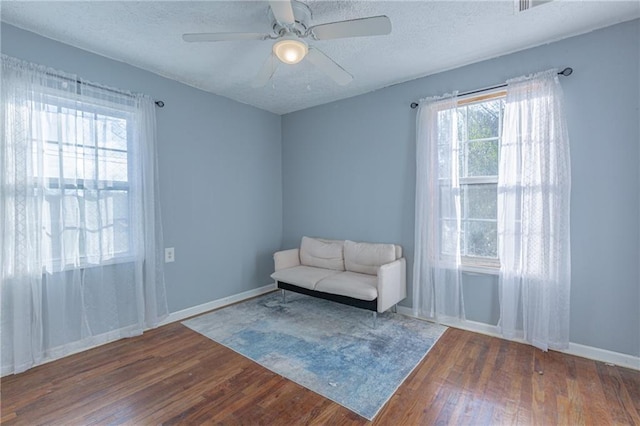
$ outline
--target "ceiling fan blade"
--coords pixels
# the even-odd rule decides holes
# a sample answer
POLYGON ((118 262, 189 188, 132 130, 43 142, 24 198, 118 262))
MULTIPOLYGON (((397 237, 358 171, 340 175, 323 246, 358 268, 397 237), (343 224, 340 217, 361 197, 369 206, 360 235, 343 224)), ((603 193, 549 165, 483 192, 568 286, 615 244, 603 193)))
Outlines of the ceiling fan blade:
POLYGON ((381 35, 385 35, 391 33, 391 21, 386 15, 349 20, 317 25, 310 28, 311 32, 317 40, 324 40, 340 38, 368 36, 381 35))
POLYGON ((268 38, 268 35, 260 33, 190 33, 182 35, 182 37, 185 42, 207 42, 228 41, 251 40, 262 40, 268 38))
POLYGON ((254 79, 251 84, 253 88, 257 88, 264 87, 268 82, 276 71, 278 64, 278 60, 272 52, 263 65, 257 76, 254 79))
POLYGON ((290 0, 270 0, 270 6, 272 10, 274 16, 277 21, 281 24, 291 25, 295 23, 295 18, 292 5, 290 0))
POLYGON ((353 80, 353 76, 322 52, 315 48, 310 48, 306 57, 309 61, 337 83, 343 86, 348 84, 353 80))

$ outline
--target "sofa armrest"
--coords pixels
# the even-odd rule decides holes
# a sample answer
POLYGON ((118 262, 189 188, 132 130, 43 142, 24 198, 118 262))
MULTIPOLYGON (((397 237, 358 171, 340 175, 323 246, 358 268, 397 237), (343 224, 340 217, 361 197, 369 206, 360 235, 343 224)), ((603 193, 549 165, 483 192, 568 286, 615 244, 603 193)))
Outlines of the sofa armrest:
POLYGON ((393 262, 381 266, 378 270, 378 281, 377 286, 378 296, 377 311, 382 313, 406 297, 406 263, 405 258, 401 258, 393 262))
POLYGON ((274 255, 274 259, 275 271, 277 271, 301 265, 300 264, 299 253, 299 248, 275 252, 274 255))

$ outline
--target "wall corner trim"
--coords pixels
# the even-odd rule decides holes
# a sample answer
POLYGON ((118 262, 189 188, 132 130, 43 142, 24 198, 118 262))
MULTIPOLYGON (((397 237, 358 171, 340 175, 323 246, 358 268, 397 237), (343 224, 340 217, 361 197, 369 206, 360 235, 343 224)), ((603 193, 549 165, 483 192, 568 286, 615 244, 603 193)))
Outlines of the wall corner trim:
MULTIPOLYGON (((563 353, 615 365, 640 371, 640 357, 635 356, 570 342, 568 350, 556 351, 563 353)), ((441 321, 443 325, 504 339, 498 332, 497 326, 468 320, 455 320, 453 321, 441 321)), ((420 319, 425 319, 414 316, 412 308, 398 306, 398 313, 408 316, 420 319)), ((512 341, 525 344, 529 344, 521 339, 512 339, 512 341)))
POLYGON ((275 282, 261 287, 212 301, 175 312, 169 314, 168 317, 158 324, 158 327, 182 320, 216 309, 239 302, 274 291, 277 289, 275 282))

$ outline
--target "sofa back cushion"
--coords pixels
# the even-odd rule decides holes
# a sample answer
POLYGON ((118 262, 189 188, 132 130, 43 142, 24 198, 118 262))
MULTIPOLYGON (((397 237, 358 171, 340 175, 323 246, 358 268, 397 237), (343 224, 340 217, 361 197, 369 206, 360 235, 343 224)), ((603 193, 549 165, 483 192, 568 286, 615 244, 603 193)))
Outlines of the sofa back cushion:
POLYGON ((344 252, 345 266, 347 271, 357 272, 372 275, 377 275, 377 270, 381 265, 392 262, 396 259, 396 246, 393 244, 371 243, 360 243, 347 240, 344 244, 344 252))
POLYGON ((302 265, 341 271, 345 270, 343 251, 344 241, 318 239, 304 236, 302 239, 300 250, 300 261, 302 265))

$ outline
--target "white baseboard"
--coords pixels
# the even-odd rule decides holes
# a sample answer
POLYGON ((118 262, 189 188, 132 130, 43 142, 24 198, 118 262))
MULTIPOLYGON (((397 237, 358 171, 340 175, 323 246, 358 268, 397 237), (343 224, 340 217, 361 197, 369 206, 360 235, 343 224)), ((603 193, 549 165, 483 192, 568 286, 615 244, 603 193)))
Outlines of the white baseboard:
POLYGON ((171 313, 162 321, 157 325, 160 326, 175 322, 213 310, 254 297, 276 290, 277 288, 275 282, 267 285, 230 296, 215 300, 179 311, 171 313))
MULTIPOLYGON (((636 370, 640 370, 640 357, 630 355, 570 342, 567 350, 557 351, 564 353, 611 364, 636 370)), ((499 332, 497 326, 468 320, 455 320, 451 321, 441 321, 443 325, 461 329, 504 339, 499 332)), ((398 306, 397 311, 401 314, 421 319, 413 314, 412 308, 398 306)), ((509 339, 520 343, 529 344, 521 339, 509 339)))
MULTIPOLYGON (((215 309, 267 293, 277 289, 276 284, 271 282, 271 284, 230 296, 216 300, 200 305, 169 314, 165 319, 158 324, 158 327, 164 325, 181 320, 215 309)), ((123 336, 123 330, 118 330, 89 338, 79 342, 73 342, 67 345, 57 348, 49 350, 46 358, 31 366, 29 368, 48 363, 64 357, 88 350, 118 340, 128 336, 123 336)), ((10 371, 0 371, 0 377, 13 373, 10 371)), ((131 336, 136 335, 142 333, 131 333, 131 336)), ((143 331, 150 330, 148 328, 143 331)))
POLYGON ((570 342, 568 349, 562 352, 569 354, 599 361, 636 370, 640 370, 640 357, 635 357, 630 355, 611 351, 575 343, 570 342))

